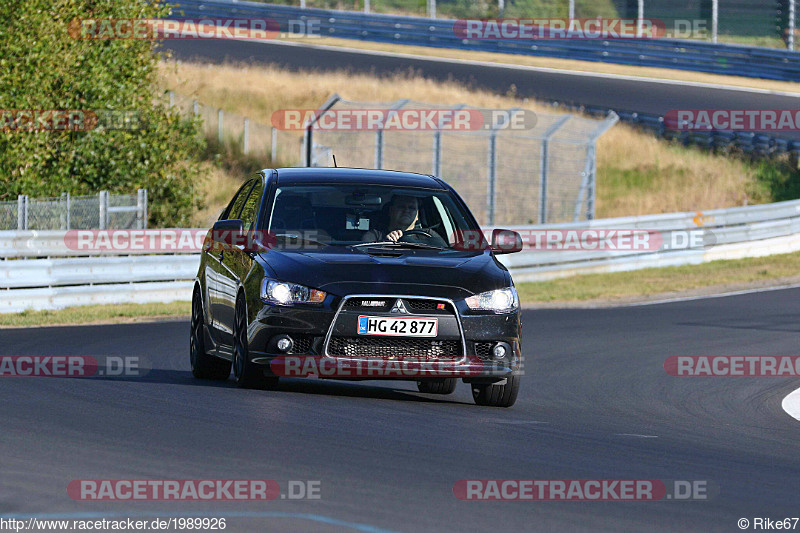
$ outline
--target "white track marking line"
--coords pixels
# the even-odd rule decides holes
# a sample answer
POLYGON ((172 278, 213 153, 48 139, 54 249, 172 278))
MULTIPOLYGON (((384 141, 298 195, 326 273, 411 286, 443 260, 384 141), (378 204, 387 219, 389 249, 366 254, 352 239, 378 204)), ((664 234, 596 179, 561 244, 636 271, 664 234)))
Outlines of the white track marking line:
POLYGON ((377 56, 381 56, 437 62, 487 67, 502 68, 528 71, 610 79, 669 85, 686 86, 722 90, 800 98, 800 89, 796 92, 781 91, 729 85, 646 77, 572 70, 545 67, 541 67, 484 61, 419 55, 406 53, 369 50, 340 46, 277 41, 277 40, 266 43, 262 40, 244 39, 249 42, 258 42, 283 46, 301 47, 377 56))
POLYGON ((800 421, 800 389, 797 389, 785 397, 782 401, 781 405, 784 411, 790 416, 795 419, 800 421))

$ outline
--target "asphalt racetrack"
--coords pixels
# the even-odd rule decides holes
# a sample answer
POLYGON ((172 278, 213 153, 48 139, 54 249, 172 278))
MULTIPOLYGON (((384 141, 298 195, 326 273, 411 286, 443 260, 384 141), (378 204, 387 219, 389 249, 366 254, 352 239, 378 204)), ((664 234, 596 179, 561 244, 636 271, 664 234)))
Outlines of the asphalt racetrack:
MULTIPOLYGON (((325 71, 347 69, 353 72, 387 75, 411 70, 427 78, 443 81, 454 80, 471 86, 505 94, 514 86, 518 97, 529 97, 538 99, 659 115, 678 109, 797 109, 800 97, 723 88, 702 87, 633 79, 599 77, 588 73, 579 74, 550 71, 545 72, 497 65, 477 65, 432 59, 395 57, 372 53, 293 45, 238 41, 169 40, 163 42, 163 48, 172 52, 176 59, 221 62, 267 63, 295 70, 301 69, 325 71)), ((800 139, 800 131, 782 131, 779 136, 789 139, 800 139)), ((347 97, 345 88, 340 95, 347 97)))
POLYGON ((153 368, 145 377, 109 378, 0 377, 0 517, 142 517, 199 516, 227 518, 227 531, 692 531, 739 531, 737 519, 800 517, 800 456, 797 452, 800 424, 781 409, 781 399, 800 385, 795 378, 686 378, 668 376, 662 366, 669 355, 798 355, 800 289, 779 291, 640 307, 584 310, 529 310, 523 314, 526 373, 518 402, 510 409, 476 407, 464 383, 449 397, 419 394, 412 383, 285 380, 277 391, 238 390, 231 381, 221 384, 193 379, 188 368, 188 323, 182 321, 60 328, 0 330, 3 355, 142 356, 153 368), (454 496, 453 485, 461 479, 640 479, 704 481, 713 497, 704 501, 461 501, 454 496), (68 496, 67 485, 77 479, 210 479, 276 479, 284 493, 290 480, 318 480, 321 499, 256 502, 75 501, 68 496))

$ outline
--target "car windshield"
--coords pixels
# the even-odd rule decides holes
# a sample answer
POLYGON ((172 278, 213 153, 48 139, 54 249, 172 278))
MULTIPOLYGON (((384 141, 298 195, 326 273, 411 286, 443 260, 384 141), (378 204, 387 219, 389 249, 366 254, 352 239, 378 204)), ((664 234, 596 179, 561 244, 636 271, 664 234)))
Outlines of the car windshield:
POLYGON ((367 247, 381 243, 400 247, 450 249, 456 248, 467 239, 481 235, 468 212, 446 191, 376 185, 350 184, 304 184, 282 186, 277 189, 268 213, 268 232, 278 236, 295 236, 306 242, 330 245, 367 247))

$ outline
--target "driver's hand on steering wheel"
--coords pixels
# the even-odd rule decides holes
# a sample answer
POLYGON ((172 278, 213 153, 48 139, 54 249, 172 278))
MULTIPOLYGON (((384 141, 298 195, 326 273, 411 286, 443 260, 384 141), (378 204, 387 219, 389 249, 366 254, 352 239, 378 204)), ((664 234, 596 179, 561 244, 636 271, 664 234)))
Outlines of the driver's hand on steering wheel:
POLYGON ((397 242, 403 235, 403 231, 401 230, 396 230, 387 234, 386 237, 389 240, 393 242, 397 242))

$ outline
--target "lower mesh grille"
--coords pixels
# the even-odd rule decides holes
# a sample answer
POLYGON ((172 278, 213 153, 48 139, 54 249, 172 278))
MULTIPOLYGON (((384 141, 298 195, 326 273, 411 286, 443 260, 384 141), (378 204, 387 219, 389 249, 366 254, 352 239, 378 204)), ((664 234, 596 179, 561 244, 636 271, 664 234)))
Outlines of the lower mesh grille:
POLYGON ((309 354, 313 341, 313 337, 308 335, 299 335, 292 337, 293 343, 293 348, 287 353, 294 354, 309 354))
POLYGON ((475 350, 476 354, 479 358, 483 360, 487 360, 491 359, 492 355, 492 350, 494 343, 490 342, 475 342, 475 350))
POLYGON ((352 337, 332 337, 329 342, 328 351, 329 355, 352 357, 385 357, 400 356, 426 358, 459 358, 462 354, 461 342, 457 340, 448 340, 438 341, 427 339, 411 339, 405 338, 395 339, 352 337))

